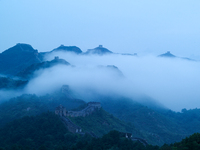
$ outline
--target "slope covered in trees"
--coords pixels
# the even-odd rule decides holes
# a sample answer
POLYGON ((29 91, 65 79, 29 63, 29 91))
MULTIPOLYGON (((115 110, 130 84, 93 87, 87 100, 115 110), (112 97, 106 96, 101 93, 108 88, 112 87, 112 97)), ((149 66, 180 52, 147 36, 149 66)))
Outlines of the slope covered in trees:
POLYGON ((72 150, 70 149, 76 150, 81 149, 85 150, 102 149, 122 149, 133 150, 142 149, 146 150, 151 149, 158 149, 158 147, 149 145, 146 147, 139 142, 131 140, 121 136, 119 131, 111 131, 107 134, 100 138, 96 139, 87 134, 83 135, 73 134, 69 132, 61 121, 59 117, 50 112, 48 112, 34 117, 32 116, 27 116, 17 120, 11 122, 4 127, 0 129, 0 149, 4 149, 8 150, 15 149, 26 150, 28 149, 33 150, 37 149, 42 150, 48 149, 51 150, 62 150, 67 149, 72 150))
POLYGON ((185 109, 184 108, 182 112, 174 112, 170 110, 154 110, 140 104, 129 99, 123 98, 116 99, 108 98, 104 98, 104 102, 103 100, 102 105, 103 106, 105 110, 112 114, 116 117, 126 122, 132 123, 135 127, 137 129, 143 134, 148 142, 152 144, 163 145, 164 143, 168 143, 168 144, 180 141, 184 138, 194 133, 199 132, 200 132, 200 109, 187 110, 185 109))
POLYGON ((18 119, 25 116, 32 116, 41 114, 43 112, 50 111, 54 112, 56 106, 60 105, 61 104, 65 105, 67 109, 71 109, 76 108, 81 105, 85 104, 85 102, 81 100, 76 99, 72 99, 66 96, 65 94, 59 92, 54 94, 42 96, 39 97, 35 95, 24 95, 14 98, 13 98, 8 101, 4 102, 0 104, 0 127, 13 120, 18 119))
POLYGON ((177 143, 171 144, 169 145, 165 144, 159 149, 164 150, 175 150, 173 149, 180 150, 199 150, 200 148, 200 133, 194 133, 194 134, 188 137, 187 137, 180 142, 175 142, 177 143))

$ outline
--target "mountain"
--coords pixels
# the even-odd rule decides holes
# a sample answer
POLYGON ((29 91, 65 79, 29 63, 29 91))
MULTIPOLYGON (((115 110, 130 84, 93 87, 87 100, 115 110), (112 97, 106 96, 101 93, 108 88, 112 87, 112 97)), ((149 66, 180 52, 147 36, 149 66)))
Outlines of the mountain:
POLYGON ((59 104, 63 104, 69 110, 74 109, 80 106, 85 104, 86 103, 82 100, 73 98, 65 93, 65 91, 63 91, 62 89, 52 94, 48 94, 43 96, 38 96, 31 94, 25 94, 11 99, 0 104, 0 127, 4 126, 7 123, 16 119, 23 118, 21 117, 28 116, 32 116, 40 114, 47 111, 55 111, 55 107, 61 105, 59 104))
POLYGON ((184 57, 178 57, 170 53, 170 51, 167 52, 158 56, 159 57, 173 58, 178 58, 190 61, 197 61, 195 60, 190 58, 184 57))
POLYGON ((39 150, 52 149, 60 149, 64 144, 65 148, 64 149, 71 146, 77 142, 73 141, 79 139, 77 135, 73 135, 68 131, 67 130, 64 125, 59 118, 52 113, 48 112, 35 116, 27 116, 20 119, 17 119, 11 122, 4 127, 0 129, 0 149, 10 149, 8 150, 15 149, 25 150, 29 149, 31 150, 35 149, 39 150))
POLYGON ((99 46, 93 49, 88 49, 86 53, 85 51, 85 54, 95 54, 102 55, 106 54, 110 54, 114 53, 112 52, 106 48, 105 48, 101 45, 99 45, 99 46))
MULTIPOLYGON (((65 95, 66 90, 65 92, 63 89, 59 92, 51 95, 47 95, 39 97, 35 95, 24 95, 14 98, 10 99, 10 100, 0 104, 0 127, 4 126, 7 123, 14 120, 21 118, 25 116, 33 116, 38 115, 44 112, 49 111, 54 112, 56 107, 60 105, 61 104, 66 107, 67 110, 72 110, 76 111, 85 108, 86 104, 84 101, 78 99, 74 99, 65 95)), ((126 123, 114 117, 113 116, 102 109, 99 110, 90 115, 85 117, 72 117, 70 118, 74 123, 82 128, 84 132, 92 132, 98 136, 101 136, 114 129, 124 132, 129 132, 134 133, 135 137, 142 137, 142 135, 136 130, 135 130, 133 125, 129 125, 126 123)))
POLYGON ((169 51, 163 54, 159 55, 159 57, 166 57, 173 58, 177 57, 169 52, 171 51, 169 51))
POLYGON ((106 72, 110 73, 110 75, 114 78, 115 77, 116 79, 116 76, 119 80, 119 78, 123 78, 124 76, 121 70, 119 70, 119 68, 114 65, 106 65, 108 66, 99 65, 98 68, 99 69, 103 71, 108 71, 106 72))
POLYGON ((200 119, 199 112, 200 114, 200 109, 188 110, 184 110, 182 113, 174 112, 170 110, 161 110, 157 111, 149 108, 136 102, 131 99, 123 98, 102 97, 103 100, 100 100, 102 104, 102 107, 108 112, 123 121, 128 122, 134 125, 136 129, 140 131, 148 142, 149 143, 159 145, 161 146, 165 143, 169 144, 172 143, 180 141, 187 136, 197 132, 200 132, 200 127, 199 129, 200 123, 200 119))
MULTIPOLYGON (((97 138, 93 138, 90 134, 84 133, 86 134, 77 134, 69 132, 63 123, 60 118, 51 112, 47 112, 36 116, 27 116, 20 119, 17 119, 7 124, 7 125, 0 129, 0 149, 2 150, 6 149, 11 150, 28 150, 26 149, 35 150, 48 150, 46 149, 62 150, 66 149, 71 150, 96 150, 100 149, 104 150, 111 149, 138 150, 136 149, 150 150, 155 149, 153 150, 158 150, 158 146, 147 145, 143 145, 142 143, 137 140, 132 140, 131 138, 127 137, 127 133, 123 133, 116 130, 113 130, 105 134, 101 137, 97 138)), ((92 120, 92 122, 99 123, 95 121, 97 120, 92 120)), ((109 118, 105 118, 112 120, 112 118, 107 116, 109 118)))
POLYGON ((137 53, 132 54, 128 53, 123 53, 120 55, 132 56, 137 56, 137 53))
POLYGON ((141 133, 137 130, 135 128, 133 124, 128 124, 125 122, 120 120, 102 109, 98 110, 100 111, 97 111, 92 114, 88 116, 82 117, 70 117, 70 120, 77 125, 82 128, 84 132, 91 132, 95 134, 96 136, 101 137, 102 135, 107 133, 112 130, 116 130, 127 133, 131 133, 135 136, 133 137, 138 137, 142 138, 143 137, 141 133))
POLYGON ((20 43, 6 50, 0 54, 0 73, 3 74, 14 75, 21 71, 22 70, 35 63, 37 63, 41 62, 40 54, 39 54, 37 50, 33 49, 33 47, 32 46, 27 44, 22 44, 20 43))
MULTIPOLYGON (((187 136, 200 131, 200 115, 200 109, 188 110, 184 109, 181 113, 177 113, 169 110, 161 110, 157 111, 149 108, 134 101, 130 99, 124 98, 116 98, 115 96, 105 97, 105 96, 100 99, 101 96, 95 97, 95 101, 100 101, 103 109, 89 116, 84 117, 80 117, 70 118, 75 124, 81 127, 84 131, 89 132, 93 132, 96 136, 101 136, 111 130, 115 129, 124 132, 131 132, 135 137, 139 137, 146 140, 148 143, 161 146, 165 143, 169 144, 180 141, 187 136)), ((81 110, 85 108, 86 104, 83 100, 73 98, 73 93, 70 92, 69 86, 63 86, 61 90, 53 94, 48 94, 44 96, 28 95, 23 95, 2 103, 0 105, 0 127, 3 127, 7 123, 13 120, 21 118, 25 116, 32 116, 40 114, 43 112, 50 111, 54 112, 56 106, 58 106, 61 104, 66 107, 67 110, 71 110, 76 111, 81 110)))
POLYGON ((187 137, 180 142, 177 142, 173 144, 168 145, 166 144, 161 147, 161 149, 166 150, 171 150, 175 149, 180 150, 178 149, 183 150, 199 150, 200 148, 200 133, 195 133, 191 135, 192 136, 187 137))
POLYGON ((34 72, 41 69, 44 69, 52 67, 56 65, 67 65, 67 66, 71 64, 69 63, 65 60, 63 59, 59 59, 59 57, 54 57, 56 58, 51 61, 46 61, 39 63, 35 63, 26 68, 17 74, 18 77, 22 77, 23 78, 28 79, 32 77, 34 72))
POLYGON ((57 48, 51 51, 52 52, 60 52, 58 51, 67 52, 72 52, 77 54, 81 54, 82 53, 81 49, 75 46, 66 46, 62 45, 57 48))
POLYGON ((15 89, 15 90, 19 88, 22 88, 26 85, 28 81, 18 80, 13 79, 6 77, 0 77, 0 89, 15 89))
MULTIPOLYGON (((108 67, 106 68, 114 72, 116 76, 117 75, 120 77, 124 77, 124 76, 121 70, 119 70, 119 68, 114 65, 109 65, 105 66, 108 67)), ((114 74, 113 73, 113 75, 114 75, 114 74)))
MULTIPOLYGON (((101 95, 90 96, 94 93, 92 89, 84 95, 87 95, 86 101, 97 101, 101 102, 103 109, 102 111, 85 118, 72 118, 73 122, 80 126, 87 131, 92 130, 96 135, 101 136, 112 129, 117 129, 125 132, 129 131, 145 139, 148 143, 160 145, 167 143, 171 143, 176 142, 196 132, 200 132, 200 116, 199 118, 200 109, 188 110, 184 110, 180 113, 175 112, 165 109, 159 105, 155 105, 153 100, 147 105, 146 101, 150 100, 140 99, 135 100, 116 96, 116 94, 110 93, 106 96, 106 92, 101 95), (145 101, 144 104, 140 102, 145 101)), ((75 98, 78 94, 70 90, 68 86, 64 86, 61 91, 49 94, 43 96, 39 96, 28 94, 13 98, 10 100, 5 102, 1 102, 0 107, 0 127, 5 126, 6 123, 27 116, 34 116, 47 111, 54 111, 56 106, 63 104, 68 110, 77 109, 82 107, 87 104, 85 101, 75 98)), ((0 73, 3 73, 11 75, 17 75, 26 79, 30 79, 34 71, 51 67, 59 64, 66 65, 71 65, 64 60, 57 57, 53 60, 43 62, 42 57, 47 53, 40 53, 27 44, 18 44, 13 47, 5 51, 0 54, 0 73)), ((14 89, 24 87, 28 81, 17 80, 6 77, 0 77, 0 89, 14 89)), ((112 77, 123 77, 122 72, 115 66, 110 65, 106 66, 97 66, 104 71, 110 73, 112 77)), ((113 54, 112 52, 100 45, 100 46, 85 53, 86 54, 96 54, 100 55, 109 54, 113 54)), ((169 52, 166 53, 159 56, 162 57, 181 59, 169 52)), ((54 51, 65 51, 66 45, 61 47, 54 51)), ((66 50, 80 54, 83 54, 71 48, 71 50, 66 50)), ((120 91, 120 85, 118 88, 120 91)), ((97 93, 100 91, 94 91, 97 93)))

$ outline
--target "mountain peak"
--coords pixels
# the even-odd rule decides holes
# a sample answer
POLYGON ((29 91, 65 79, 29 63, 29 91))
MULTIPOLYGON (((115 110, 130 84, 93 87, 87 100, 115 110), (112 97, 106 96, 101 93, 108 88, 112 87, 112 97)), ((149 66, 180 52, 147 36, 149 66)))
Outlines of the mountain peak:
POLYGON ((41 61, 39 57, 40 55, 37 50, 33 49, 32 45, 19 43, 14 46, 6 50, 0 54, 0 73, 5 74, 14 75, 18 72, 24 69, 30 65, 34 63, 42 62, 41 61))
POLYGON ((97 54, 101 55, 105 54, 109 54, 114 53, 112 51, 108 50, 108 49, 103 47, 103 45, 99 45, 99 46, 93 49, 88 49, 86 53, 87 54, 97 54))
POLYGON ((55 52, 60 51, 62 51, 73 52, 77 54, 78 54, 82 53, 81 49, 75 46, 65 46, 61 44, 60 46, 53 50, 52 51, 52 52, 57 51, 55 52))
POLYGON ((174 55, 170 53, 172 52, 168 51, 165 53, 158 56, 161 57, 170 57, 173 58, 177 56, 174 55))
POLYGON ((4 54, 13 54, 23 52, 27 52, 38 53, 38 51, 34 49, 33 48, 31 45, 22 43, 19 43, 14 46, 8 49, 1 53, 4 54))

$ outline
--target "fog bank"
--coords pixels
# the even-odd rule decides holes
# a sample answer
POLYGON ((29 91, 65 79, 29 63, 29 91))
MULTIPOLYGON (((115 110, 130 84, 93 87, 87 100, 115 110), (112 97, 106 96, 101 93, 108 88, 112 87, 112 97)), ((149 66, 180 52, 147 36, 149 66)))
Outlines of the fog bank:
POLYGON ((200 86, 200 82, 199 78, 200 74, 200 63, 198 62, 179 59, 162 58, 153 56, 145 56, 141 57, 113 54, 115 55, 107 55, 103 56, 93 55, 77 55, 70 53, 57 52, 51 54, 46 57, 46 60, 52 60, 56 55, 65 60, 76 67, 65 66, 61 65, 48 69, 37 71, 38 77, 30 81, 26 89, 26 92, 38 94, 42 94, 47 92, 51 92, 59 88, 64 84, 68 85, 83 97, 89 95, 91 91, 95 91, 101 94, 121 95, 132 98, 141 94, 145 94, 151 97, 168 108, 177 111, 179 111, 184 108, 188 109, 196 108, 200 108, 200 101, 199 103, 200 93, 198 90, 200 86), (118 71, 114 69, 110 69, 107 65, 115 65, 123 73, 124 77, 120 76, 118 71))

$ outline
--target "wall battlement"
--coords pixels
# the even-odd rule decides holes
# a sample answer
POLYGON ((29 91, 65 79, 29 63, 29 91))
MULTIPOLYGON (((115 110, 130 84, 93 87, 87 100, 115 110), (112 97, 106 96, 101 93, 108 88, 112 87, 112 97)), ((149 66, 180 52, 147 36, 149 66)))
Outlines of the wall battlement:
POLYGON ((100 109, 101 107, 101 103, 97 102, 89 102, 88 104, 87 102, 87 107, 86 107, 83 109, 79 111, 67 111, 65 107, 61 105, 57 107, 56 106, 55 113, 56 115, 63 116, 78 117, 83 117, 87 116, 100 109))

